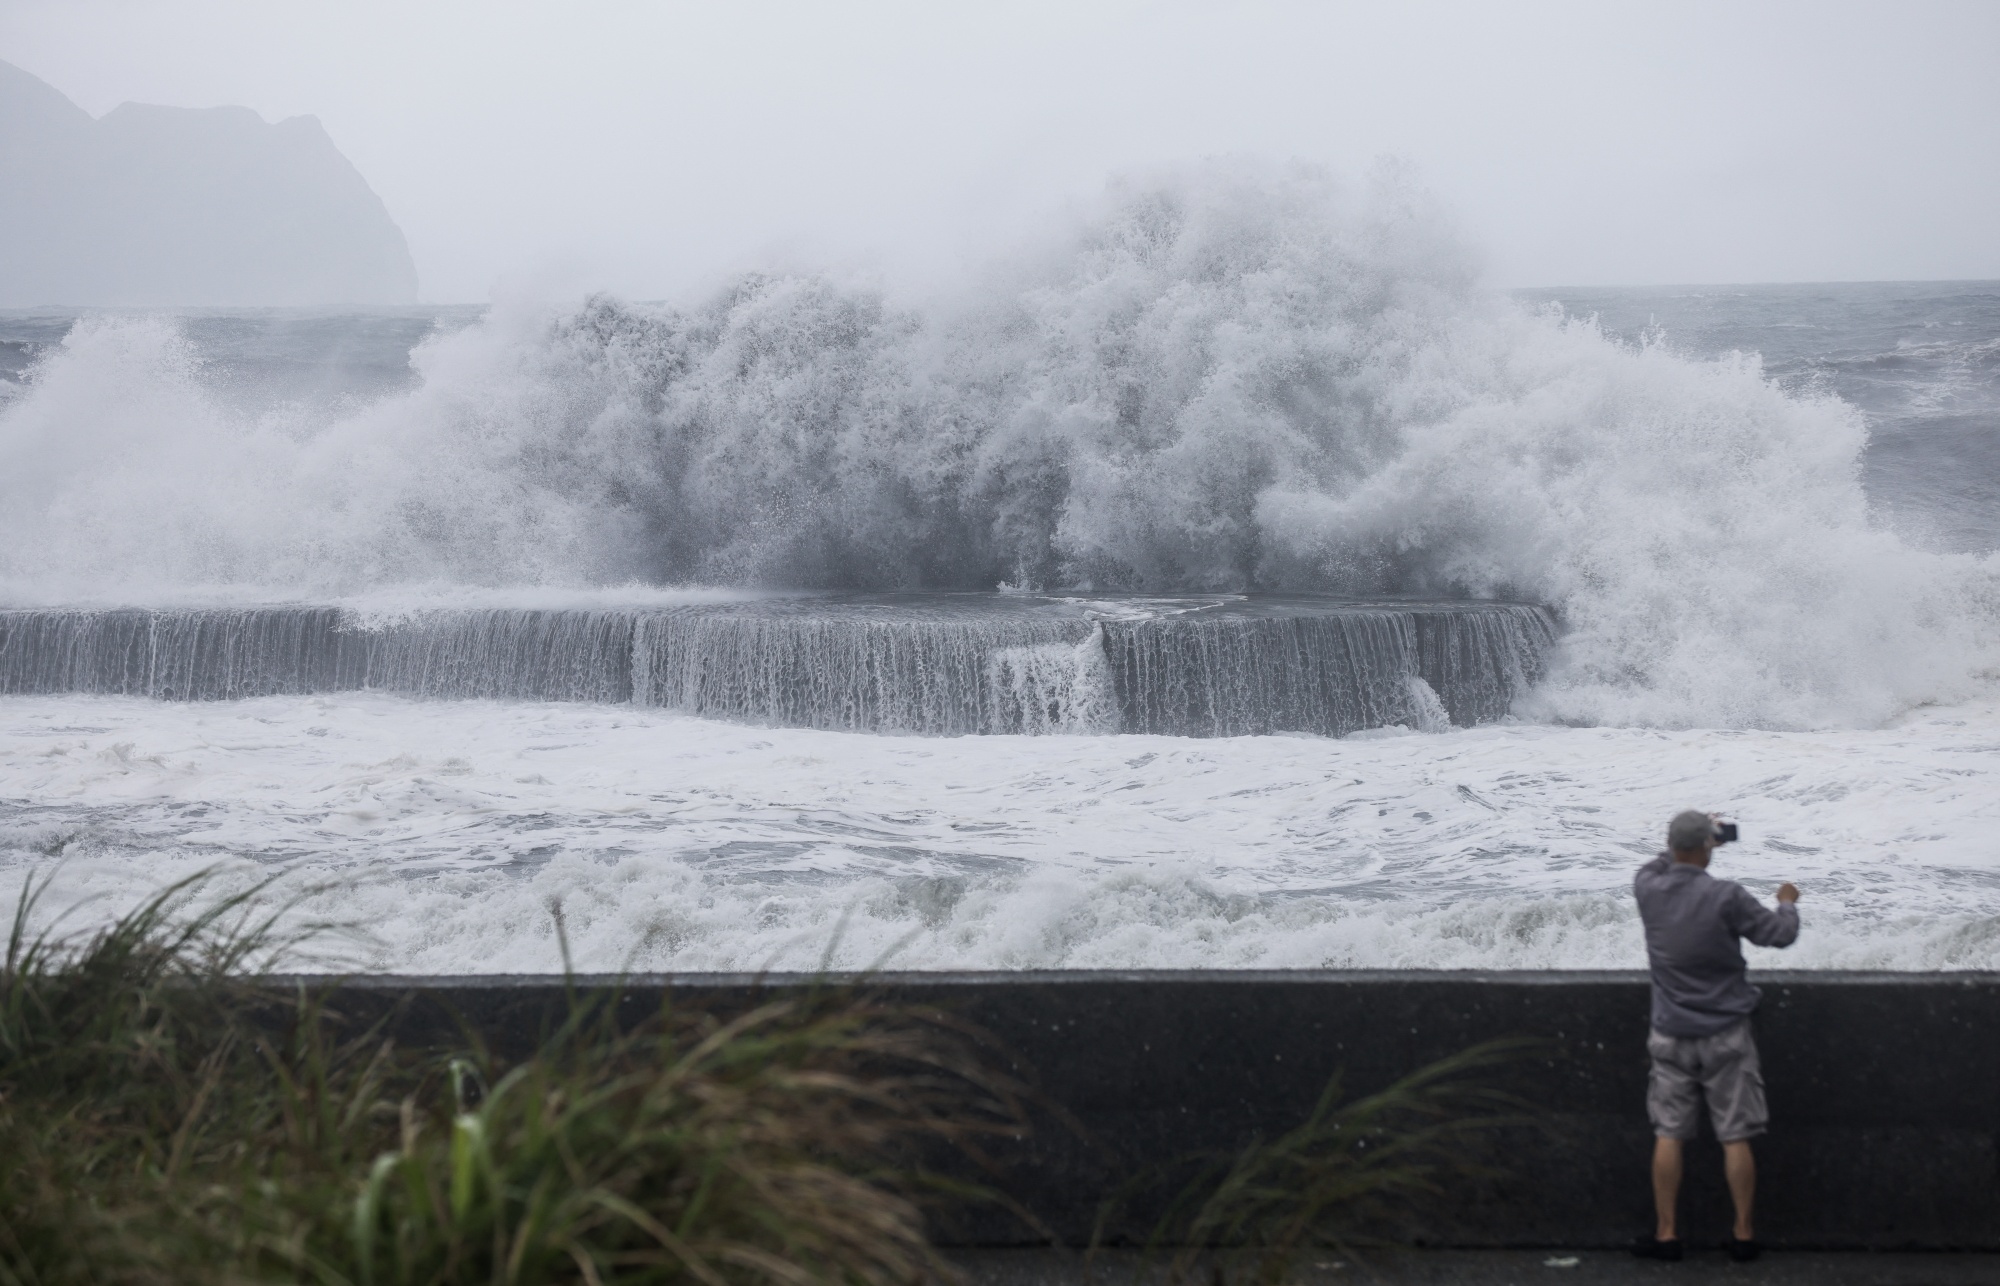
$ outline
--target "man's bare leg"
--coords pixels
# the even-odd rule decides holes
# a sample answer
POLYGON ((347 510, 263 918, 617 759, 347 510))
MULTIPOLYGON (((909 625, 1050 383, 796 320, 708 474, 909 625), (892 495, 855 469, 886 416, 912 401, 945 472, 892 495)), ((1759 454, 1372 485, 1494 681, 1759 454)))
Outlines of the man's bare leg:
MULTIPOLYGON (((1683 1146, 1680 1140, 1658 1135, 1652 1165, 1652 1176, 1657 1218, 1656 1239, 1663 1242, 1677 1240, 1677 1199, 1683 1171, 1683 1146)), ((1747 1144, 1730 1146, 1743 1146, 1747 1152, 1747 1144)))
POLYGON ((1739 1241, 1753 1240, 1753 1210, 1756 1181, 1756 1168, 1751 1143, 1747 1140, 1724 1143, 1725 1174, 1735 1209, 1734 1237, 1739 1241))

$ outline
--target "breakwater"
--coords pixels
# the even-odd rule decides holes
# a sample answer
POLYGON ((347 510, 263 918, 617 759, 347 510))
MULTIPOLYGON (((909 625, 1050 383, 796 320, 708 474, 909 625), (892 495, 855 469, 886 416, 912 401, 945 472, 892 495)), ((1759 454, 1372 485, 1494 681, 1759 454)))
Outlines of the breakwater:
POLYGON ((1556 628, 1546 608, 1504 603, 1363 603, 1324 599, 1078 600, 1025 595, 917 594, 794 597, 641 609, 427 609, 372 619, 331 607, 0 611, 0 693, 103 693, 189 701, 368 689, 416 697, 632 702, 710 717, 781 726, 918 734, 1124 732, 1206 736, 1293 730, 1336 735, 1368 727, 1467 725, 1499 718, 1542 671, 1556 628))
MULTIPOLYGON (((942 1007, 989 1032, 1020 1074, 1072 1115, 1083 1133, 1048 1119, 1008 1157, 1007 1188, 1072 1243, 1082 1243, 1109 1184, 1200 1149, 1232 1149, 1297 1125, 1336 1072, 1353 1095, 1377 1090, 1414 1069, 1489 1039, 1530 1036, 1542 1044, 1504 1073, 1506 1087, 1540 1106, 1541 1119, 1505 1133, 1497 1162, 1513 1178, 1431 1213, 1412 1235, 1430 1245, 1615 1247, 1650 1225, 1649 1130, 1644 1113, 1646 986, 1641 973, 1297 972, 1257 973, 889 974, 865 981, 892 1001, 942 1007)), ((2000 976, 1766 972, 1757 1024, 1772 1112, 1772 1133, 1758 1144, 1760 1237, 1776 1247, 2000 1249, 2000 976)), ((501 1050, 525 1050, 565 1012, 566 986, 560 977, 362 978, 341 985, 341 1004, 359 1017, 386 1015, 399 1040, 438 1044, 458 1039, 461 1022, 501 1050)), ((677 1003, 729 1008, 816 983, 806 976, 693 975, 625 979, 620 1012, 652 1013, 670 990, 677 1003)), ((1729 1231, 1718 1146, 1708 1137, 1691 1147, 1682 1218, 1690 1239, 1718 1241, 1729 1231)), ((948 1245, 1025 1244, 1031 1236, 1001 1215, 964 1215, 939 1226, 948 1245)), ((1131 1239, 1146 1232, 1143 1209, 1111 1231, 1131 1239)))

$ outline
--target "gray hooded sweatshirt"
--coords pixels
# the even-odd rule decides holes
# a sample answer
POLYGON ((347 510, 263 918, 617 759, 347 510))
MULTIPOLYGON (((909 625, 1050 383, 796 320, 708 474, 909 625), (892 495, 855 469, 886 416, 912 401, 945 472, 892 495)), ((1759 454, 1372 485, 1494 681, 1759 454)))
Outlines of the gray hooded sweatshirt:
POLYGON ((1674 861, 1665 851, 1638 871, 1633 885, 1646 934, 1652 986, 1651 1026, 1664 1035, 1687 1038, 1709 1036, 1740 1021, 1755 1009, 1761 993, 1748 982, 1739 940, 1746 938, 1758 946, 1785 947, 1797 939, 1800 923, 1795 905, 1781 903, 1774 912, 1734 881, 1712 878, 1704 868, 1674 861))

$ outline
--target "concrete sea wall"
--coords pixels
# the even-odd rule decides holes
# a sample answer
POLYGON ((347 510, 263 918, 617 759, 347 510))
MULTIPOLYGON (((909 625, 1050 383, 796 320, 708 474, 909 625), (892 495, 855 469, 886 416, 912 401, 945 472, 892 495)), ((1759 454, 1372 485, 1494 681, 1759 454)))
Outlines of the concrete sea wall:
MULTIPOLYGON (((1336 1072, 1353 1095, 1372 1091, 1423 1065, 1496 1037, 1534 1037, 1546 1043, 1501 1075, 1506 1087, 1546 1109, 1538 1125, 1507 1131, 1495 1159, 1513 1178, 1440 1207, 1412 1232, 1429 1245, 1609 1247, 1649 1227, 1649 1129, 1644 1113, 1647 990, 1642 973, 1303 972, 882 974, 864 981, 888 1000, 943 1007, 991 1033, 1048 1100, 1070 1111, 1092 1137, 1043 1121, 1011 1157, 1006 1187, 1074 1245, 1086 1240, 1104 1192, 1126 1175, 1206 1149, 1232 1149, 1297 1125, 1336 1072)), ((1773 972, 1756 975, 1765 997, 1756 1022, 1773 1116, 1772 1133, 1758 1144, 1760 1234, 1773 1246, 1833 1248, 2000 1248, 2000 975, 1773 972)), ((501 1050, 527 1049, 565 1010, 564 981, 550 977, 366 978, 341 983, 342 1007, 365 1014, 411 994, 391 1023, 402 1041, 455 1041, 465 1024, 501 1050)), ((620 1012, 651 1013, 670 989, 677 1003, 735 1008, 766 992, 815 985, 799 975, 691 975, 624 979, 620 1012)), ((1690 1239, 1719 1240, 1729 1232, 1718 1146, 1707 1136, 1691 1149, 1682 1218, 1690 1239)), ((947 1244, 1029 1243, 1033 1235, 1000 1215, 970 1215, 939 1227, 947 1244)), ((1141 1209, 1113 1232, 1142 1237, 1151 1217, 1141 1209)), ((586 989, 617 980, 579 978, 586 989)))

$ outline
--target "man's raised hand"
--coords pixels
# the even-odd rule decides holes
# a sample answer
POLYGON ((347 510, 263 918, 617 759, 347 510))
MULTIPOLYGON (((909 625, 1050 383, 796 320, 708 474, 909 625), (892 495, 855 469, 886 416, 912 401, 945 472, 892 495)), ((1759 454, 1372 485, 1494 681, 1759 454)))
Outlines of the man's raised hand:
POLYGON ((1786 882, 1778 888, 1776 895, 1779 902, 1788 904, 1796 903, 1800 896, 1798 888, 1790 882, 1786 882))

